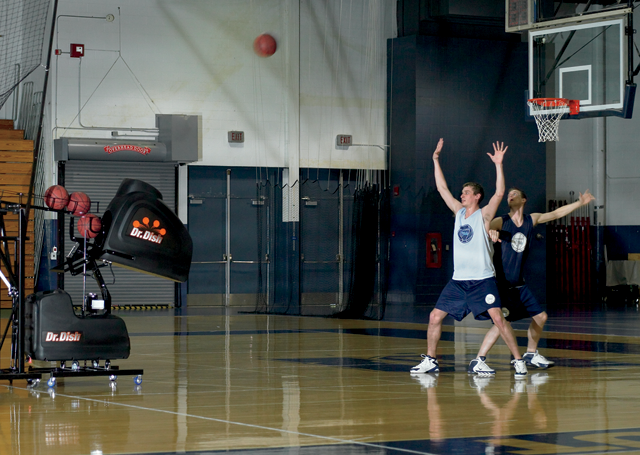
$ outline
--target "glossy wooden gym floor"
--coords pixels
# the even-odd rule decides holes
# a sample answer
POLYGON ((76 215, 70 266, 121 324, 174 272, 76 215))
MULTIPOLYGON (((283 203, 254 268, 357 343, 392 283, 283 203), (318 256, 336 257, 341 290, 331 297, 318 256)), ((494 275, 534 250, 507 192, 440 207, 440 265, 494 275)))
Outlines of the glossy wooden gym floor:
MULTIPOLYGON (((383 322, 287 316, 244 314, 219 308, 203 308, 116 312, 126 320, 132 346, 130 359, 112 361, 121 368, 144 368, 143 385, 136 386, 131 376, 120 376, 114 390, 106 377, 63 378, 50 390, 44 380, 35 388, 28 388, 25 381, 0 382, 0 451, 1 455, 64 454, 206 454, 228 451, 238 454, 496 454, 640 454, 640 316, 635 306, 611 308, 572 306, 550 312, 550 321, 539 348, 557 364, 546 370, 531 369, 527 380, 515 381, 508 351, 502 342, 491 352, 487 362, 498 371, 494 378, 474 378, 465 371, 490 323, 470 320, 445 326, 439 350, 441 374, 412 377, 409 372, 426 348, 426 324, 401 322, 408 319, 391 306, 383 322)), ((409 316, 414 322, 425 321, 430 308, 409 316)), ((517 324, 520 347, 525 345, 526 325, 517 324)), ((8 367, 8 346, 3 347, 0 368, 8 367)))

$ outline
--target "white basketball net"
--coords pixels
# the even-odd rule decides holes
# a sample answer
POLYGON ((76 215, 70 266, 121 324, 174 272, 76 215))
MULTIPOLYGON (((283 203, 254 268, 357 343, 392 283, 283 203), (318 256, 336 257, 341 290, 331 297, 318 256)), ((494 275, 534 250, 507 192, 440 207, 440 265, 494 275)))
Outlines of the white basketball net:
POLYGON ((560 119, 564 114, 569 112, 568 102, 564 99, 540 99, 536 101, 528 101, 531 110, 531 114, 534 116, 539 132, 539 142, 558 141, 558 128, 560 119))

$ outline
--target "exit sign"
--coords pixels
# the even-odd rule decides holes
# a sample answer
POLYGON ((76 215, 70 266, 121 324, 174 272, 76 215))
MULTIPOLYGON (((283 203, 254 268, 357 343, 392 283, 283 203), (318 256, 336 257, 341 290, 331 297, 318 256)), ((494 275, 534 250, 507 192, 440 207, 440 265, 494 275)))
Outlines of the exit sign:
POLYGON ((231 143, 243 143, 244 141, 244 132, 242 131, 229 131, 228 134, 228 142, 231 143))
POLYGON ((339 146, 348 146, 352 145, 352 135, 337 135, 336 141, 336 145, 339 146))

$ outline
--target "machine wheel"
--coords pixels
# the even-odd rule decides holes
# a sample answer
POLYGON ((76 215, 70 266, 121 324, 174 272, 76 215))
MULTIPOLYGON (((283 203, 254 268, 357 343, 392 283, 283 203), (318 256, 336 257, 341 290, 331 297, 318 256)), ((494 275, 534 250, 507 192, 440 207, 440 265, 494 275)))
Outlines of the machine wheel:
POLYGON ((56 378, 54 377, 50 377, 47 382, 47 386, 51 388, 55 387, 56 383, 56 378))
POLYGON ((134 377, 134 384, 136 385, 140 385, 142 382, 142 375, 138 375, 134 377))

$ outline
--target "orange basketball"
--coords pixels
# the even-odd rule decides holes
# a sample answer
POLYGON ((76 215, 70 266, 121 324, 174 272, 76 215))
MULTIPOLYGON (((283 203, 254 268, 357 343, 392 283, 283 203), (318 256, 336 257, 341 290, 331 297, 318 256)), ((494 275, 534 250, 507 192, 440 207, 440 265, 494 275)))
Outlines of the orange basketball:
POLYGON ((90 199, 85 193, 81 192, 73 192, 69 197, 69 201, 67 205, 67 209, 75 216, 82 216, 88 213, 90 209, 91 203, 90 199))
POLYGON ((253 44, 254 52, 260 57, 268 57, 272 55, 276 52, 277 46, 276 40, 269 34, 261 34, 255 39, 253 44))
POLYGON ((55 210, 60 210, 64 209, 67 205, 69 200, 69 196, 67 190, 63 186, 59 185, 53 185, 48 188, 45 193, 44 197, 44 201, 47 206, 48 207, 55 210))
POLYGON ((77 225, 77 229, 80 235, 85 238, 93 238, 97 236, 100 232, 102 227, 101 219, 95 215, 91 214, 86 214, 79 219, 77 225))

